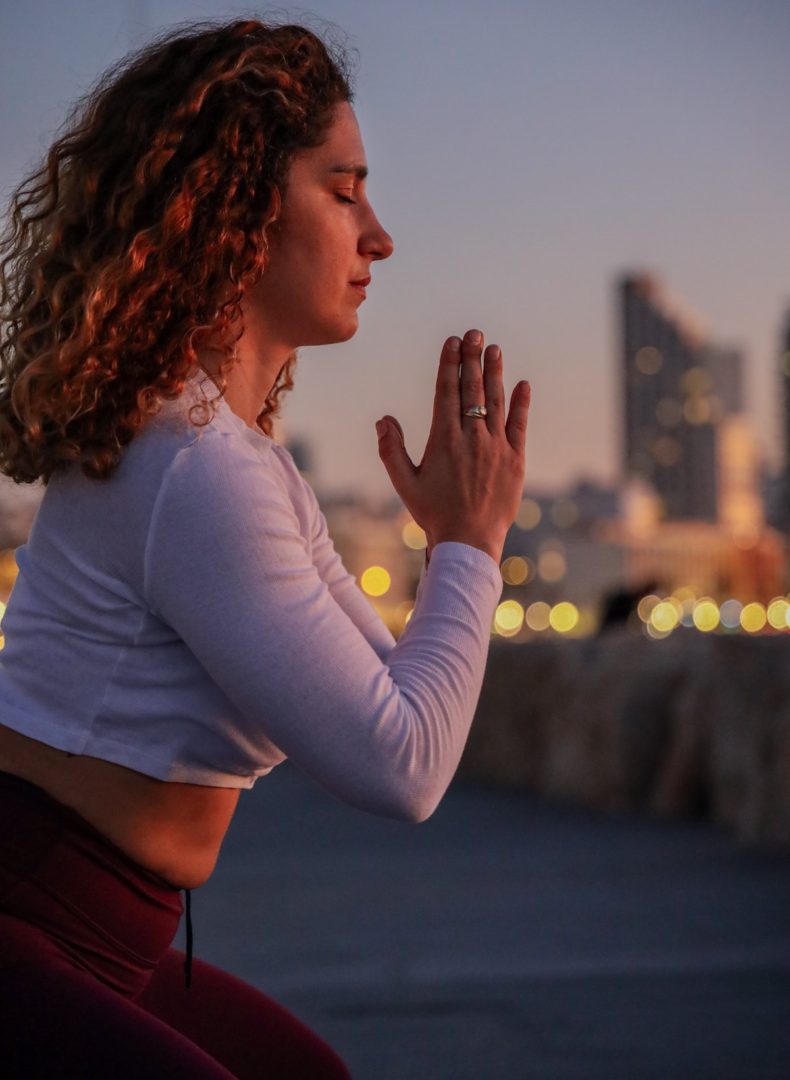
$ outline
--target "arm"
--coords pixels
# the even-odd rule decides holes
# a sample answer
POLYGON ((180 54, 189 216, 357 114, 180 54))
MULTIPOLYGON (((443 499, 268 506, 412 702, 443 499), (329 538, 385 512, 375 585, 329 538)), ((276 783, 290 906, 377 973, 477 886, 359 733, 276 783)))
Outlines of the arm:
POLYGON ((252 753, 257 733, 264 734, 300 768, 341 800, 374 813, 414 821, 424 820, 435 810, 457 768, 481 689, 493 615, 502 587, 497 563, 484 552, 465 544, 446 542, 435 546, 412 617, 384 664, 349 615, 337 603, 313 563, 288 494, 271 468, 262 467, 260 455, 243 441, 223 436, 199 441, 180 451, 167 471, 154 508, 145 555, 144 591, 151 609, 172 626, 244 718, 252 753))

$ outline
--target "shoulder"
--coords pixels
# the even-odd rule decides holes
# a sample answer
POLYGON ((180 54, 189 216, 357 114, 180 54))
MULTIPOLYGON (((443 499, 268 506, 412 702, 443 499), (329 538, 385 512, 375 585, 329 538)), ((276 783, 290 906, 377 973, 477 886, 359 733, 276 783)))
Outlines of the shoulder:
POLYGON ((185 520, 193 520, 199 512, 214 509, 237 518, 252 518, 277 503, 295 512, 303 528, 313 516, 312 503, 315 497, 300 473, 289 451, 262 432, 251 429, 223 400, 217 400, 215 414, 208 422, 195 424, 188 415, 194 398, 188 396, 166 403, 150 424, 150 429, 140 433, 137 457, 157 460, 157 466, 151 469, 152 461, 144 461, 142 471, 158 479, 157 505, 178 506, 185 520))
POLYGON ((161 495, 171 501, 175 498, 200 500, 206 498, 215 506, 238 504, 252 506, 264 499, 288 499, 289 479, 281 464, 281 458, 267 444, 257 444, 240 432, 219 430, 211 425, 172 443, 165 468, 162 474, 161 495))

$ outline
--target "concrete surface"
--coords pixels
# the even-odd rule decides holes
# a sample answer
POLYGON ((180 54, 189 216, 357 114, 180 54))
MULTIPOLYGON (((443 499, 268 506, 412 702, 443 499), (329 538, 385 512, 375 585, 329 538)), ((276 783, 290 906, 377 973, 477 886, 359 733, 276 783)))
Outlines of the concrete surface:
POLYGON ((767 849, 748 850, 713 825, 608 816, 524 794, 455 783, 432 819, 416 826, 373 817, 336 801, 286 763, 243 795, 214 877, 192 895, 196 955, 238 974, 291 1008, 334 1046, 359 1080, 783 1080, 790 1078, 790 857, 767 849))

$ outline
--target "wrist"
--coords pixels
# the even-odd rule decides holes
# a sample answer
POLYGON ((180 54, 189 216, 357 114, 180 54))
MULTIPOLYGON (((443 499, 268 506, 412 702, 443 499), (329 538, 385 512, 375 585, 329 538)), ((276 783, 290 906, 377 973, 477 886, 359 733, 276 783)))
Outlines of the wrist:
POLYGON ((426 566, 430 557, 430 553, 437 543, 450 542, 463 543, 477 548, 488 554, 496 562, 500 564, 504 547, 504 537, 500 540, 495 540, 490 537, 482 537, 455 533, 451 535, 442 536, 432 540, 426 550, 426 566))

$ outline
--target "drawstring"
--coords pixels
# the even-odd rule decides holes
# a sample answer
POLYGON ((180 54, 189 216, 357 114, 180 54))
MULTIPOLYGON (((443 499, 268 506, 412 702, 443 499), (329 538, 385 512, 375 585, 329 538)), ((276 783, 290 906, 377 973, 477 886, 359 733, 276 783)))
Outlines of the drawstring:
POLYGON ((184 965, 185 979, 185 986, 188 990, 191 985, 192 953, 193 943, 193 933, 191 917, 191 889, 184 889, 186 905, 186 953, 184 965))

